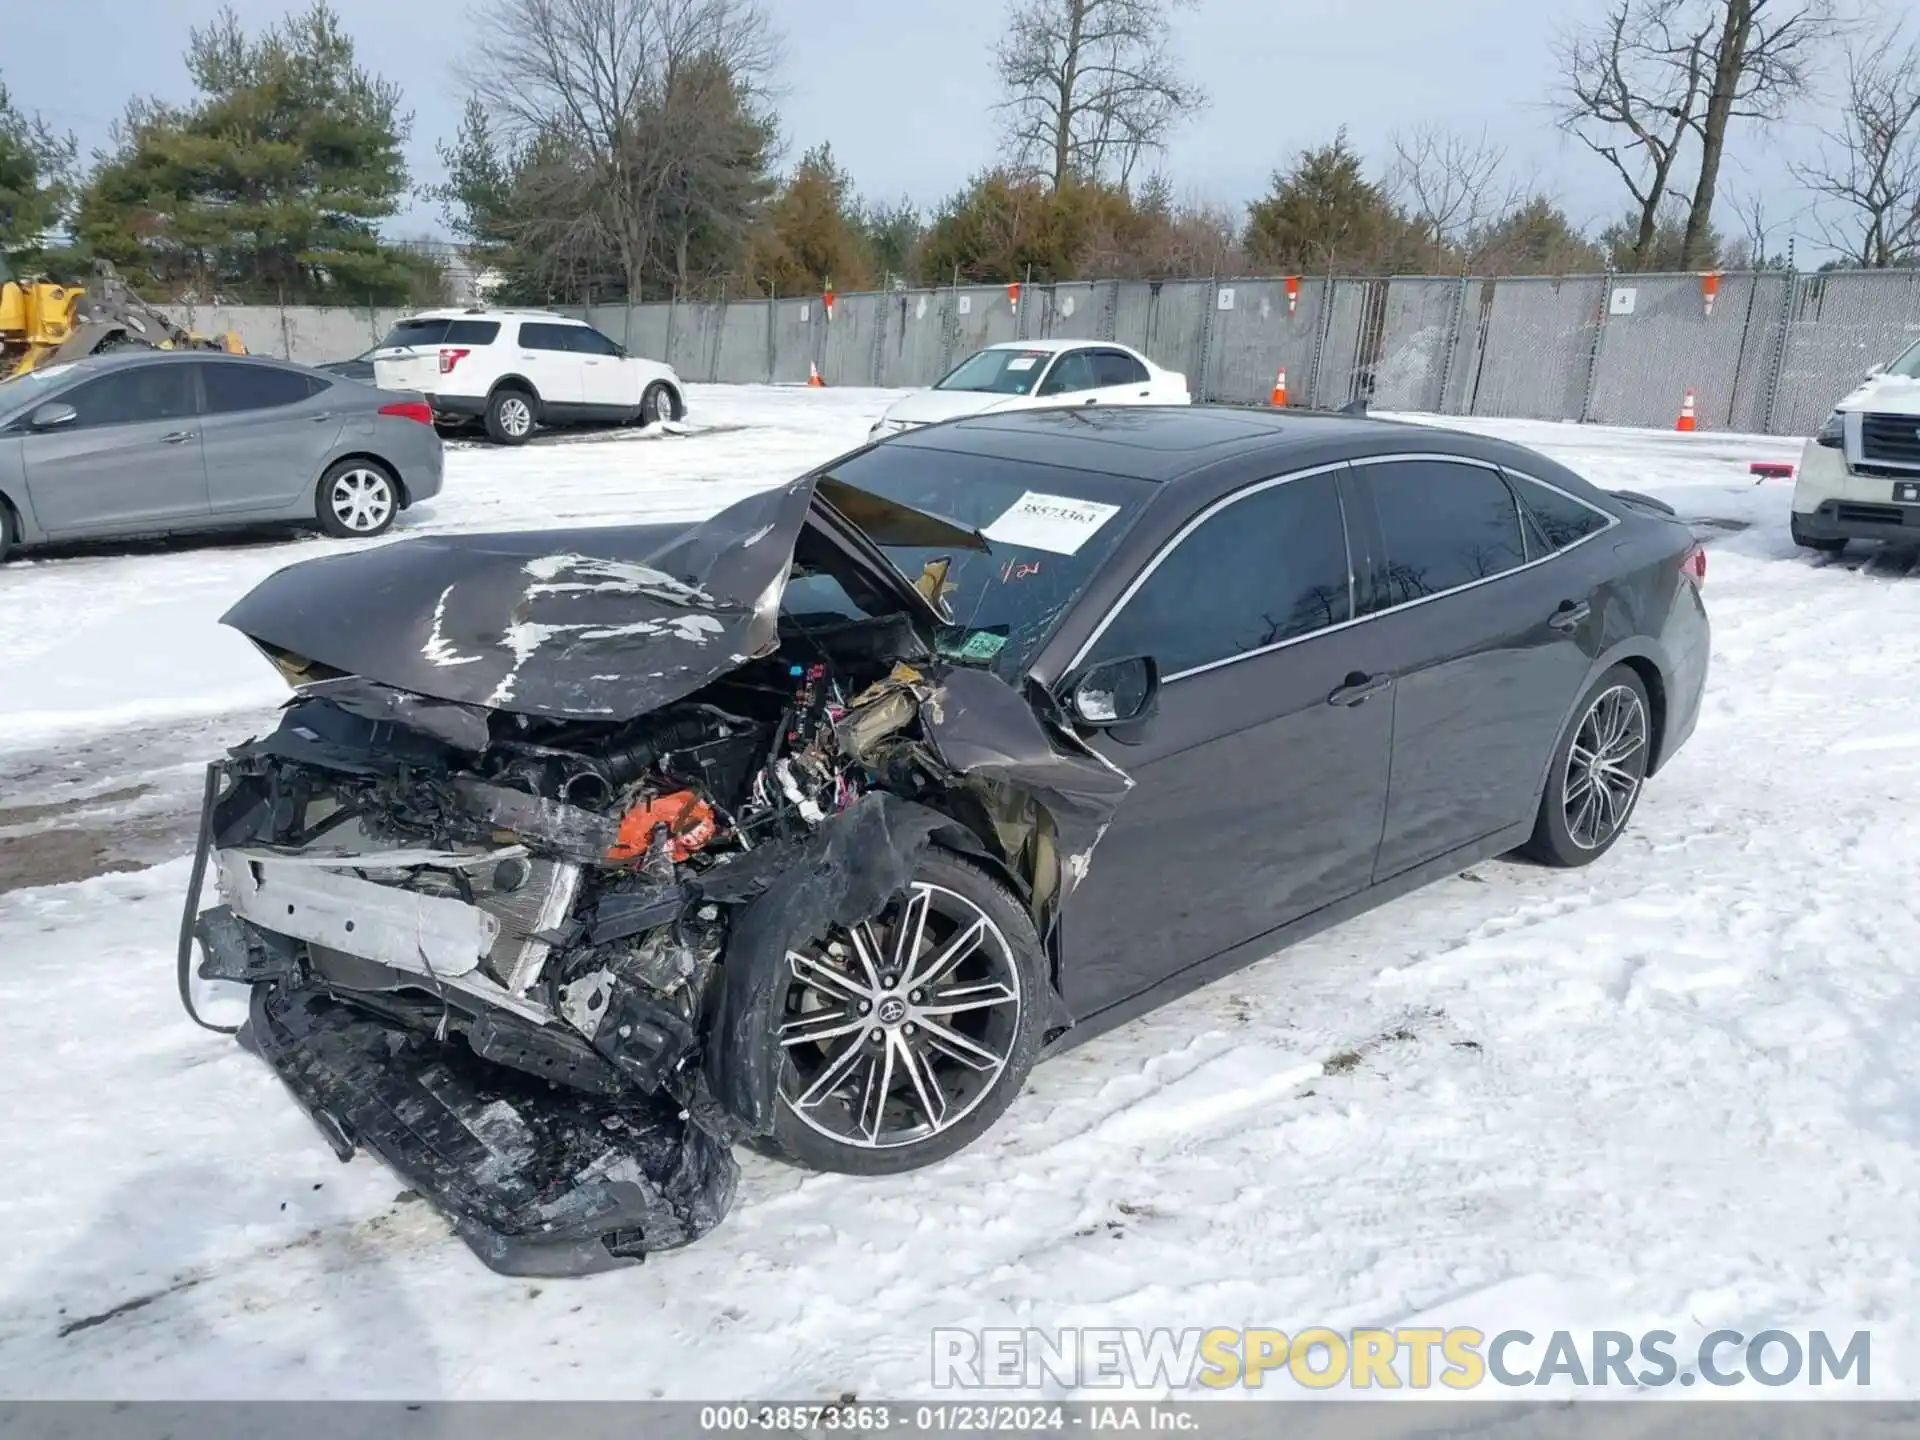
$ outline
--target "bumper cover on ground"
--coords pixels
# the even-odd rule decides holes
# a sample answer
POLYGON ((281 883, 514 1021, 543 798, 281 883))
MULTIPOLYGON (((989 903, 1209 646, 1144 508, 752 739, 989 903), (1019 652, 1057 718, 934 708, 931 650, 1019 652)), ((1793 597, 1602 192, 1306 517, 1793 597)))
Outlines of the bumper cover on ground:
POLYGON ((449 1216, 456 1230, 490 1268, 507 1275, 576 1276, 640 1262, 647 1252, 684 1246, 714 1228, 730 1208, 739 1172, 728 1147, 687 1122, 671 1099, 608 1101, 521 1076, 337 1002, 317 990, 256 984, 242 1042, 268 1060, 345 1159, 361 1144, 378 1154, 402 1179, 449 1216))

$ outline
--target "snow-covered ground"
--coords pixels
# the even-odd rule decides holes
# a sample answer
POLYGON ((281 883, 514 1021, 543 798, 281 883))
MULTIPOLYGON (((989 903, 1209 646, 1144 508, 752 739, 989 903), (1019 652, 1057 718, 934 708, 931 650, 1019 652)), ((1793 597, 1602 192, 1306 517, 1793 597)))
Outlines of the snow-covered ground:
MULTIPOLYGON (((1699 733, 1647 793, 1630 834, 1601 864, 1570 876, 1493 862, 1306 943, 1042 1067, 997 1132, 944 1167, 886 1181, 809 1176, 748 1156, 735 1214, 700 1245, 589 1281, 531 1283, 494 1277, 374 1160, 340 1166, 265 1067, 178 1013, 170 961, 184 861, 0 896, 0 1393, 8 1396, 815 1397, 925 1394, 935 1326, 1390 1326, 1418 1321, 1500 1328, 1873 1331, 1873 1396, 1920 1396, 1920 921, 1908 900, 1920 775, 1920 584, 1906 559, 1809 560, 1786 540, 1787 487, 1751 482, 1749 459, 1796 458, 1791 441, 1472 421, 1556 455, 1598 481, 1666 497, 1710 535, 1714 670, 1699 733)), ((0 570, 0 839, 179 814, 198 759, 258 724, 284 692, 266 666, 214 622, 225 605, 270 569, 335 547, 303 541, 94 551, 0 570)), ((446 495, 407 520, 409 530, 596 523, 707 510, 857 443, 891 394, 707 388, 692 397, 697 433, 657 441, 450 452, 446 495)), ((162 825, 153 855, 186 848, 162 825)))

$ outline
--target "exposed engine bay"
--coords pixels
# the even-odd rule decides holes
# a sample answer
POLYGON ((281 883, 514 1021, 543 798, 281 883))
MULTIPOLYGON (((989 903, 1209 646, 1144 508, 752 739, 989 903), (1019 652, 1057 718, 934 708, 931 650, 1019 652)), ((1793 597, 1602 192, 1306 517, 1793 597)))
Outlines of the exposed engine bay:
MULTIPOLYGON (((937 657, 914 605, 864 618, 774 613, 786 579, 818 568, 803 524, 848 524, 807 485, 785 492, 787 535, 769 535, 749 501, 691 531, 712 556, 784 542, 774 585, 746 573, 739 602, 692 573, 606 560, 572 569, 599 578, 560 596, 564 604, 605 603, 611 573, 631 600, 711 619, 711 629, 647 619, 648 661, 686 643, 726 646, 751 624, 772 632, 756 653, 653 663, 665 703, 626 717, 590 717, 589 684, 544 707, 510 626, 506 704, 484 705, 350 671, 272 621, 241 625, 298 686, 277 730, 211 766, 202 840, 183 934, 181 988, 188 1005, 189 933, 204 955, 198 974, 253 987, 242 1042, 272 1063, 344 1159, 365 1144, 439 1205, 487 1263, 514 1274, 584 1273, 693 1240, 724 1218, 737 1176, 731 1144, 769 1127, 781 1054, 768 1037, 768 992, 792 940, 868 917, 907 885, 917 856, 933 843, 988 858, 1016 887, 1042 935, 1129 781, 994 675, 937 657), (199 911, 203 875, 210 871, 222 904, 199 911)), ((421 632, 424 655, 479 656, 489 623, 449 636, 450 583, 421 632)), ((525 577, 512 623, 550 633, 564 628, 528 600, 557 570, 537 556, 514 567, 525 577)), ((608 683, 632 683, 633 662, 587 654, 608 683)), ((869 580, 866 593, 899 588, 897 572, 869 580)))

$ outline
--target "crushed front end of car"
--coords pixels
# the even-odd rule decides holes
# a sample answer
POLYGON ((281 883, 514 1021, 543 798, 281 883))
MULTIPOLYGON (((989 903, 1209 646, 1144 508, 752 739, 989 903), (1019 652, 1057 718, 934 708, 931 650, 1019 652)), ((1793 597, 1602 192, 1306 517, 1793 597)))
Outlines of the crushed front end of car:
POLYGON ((769 1000, 791 942, 868 919, 905 888, 924 849, 934 843, 983 858, 1011 880, 1042 933, 1130 782, 1003 679, 934 654, 938 583, 911 585, 876 548, 875 532, 979 547, 974 533, 811 476, 690 525, 422 539, 298 565, 271 577, 227 614, 296 686, 278 727, 212 765, 180 951, 182 997, 192 1011, 190 972, 251 987, 241 1043, 270 1063, 344 1160, 365 1146, 438 1207, 487 1264, 507 1274, 584 1274, 697 1240, 725 1217, 738 1179, 732 1144, 771 1128, 782 1055, 769 1000), (826 573, 859 600, 864 619, 784 614, 780 601, 790 577, 826 573), (220 903, 200 910, 208 878, 220 903))

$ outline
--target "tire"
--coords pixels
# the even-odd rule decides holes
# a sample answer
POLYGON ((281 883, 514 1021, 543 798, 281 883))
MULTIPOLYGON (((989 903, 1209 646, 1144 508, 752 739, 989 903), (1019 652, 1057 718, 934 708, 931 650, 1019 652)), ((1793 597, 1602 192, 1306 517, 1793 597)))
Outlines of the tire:
POLYGON ((502 387, 494 391, 488 400, 484 416, 485 432, 494 443, 504 445, 521 445, 529 439, 537 422, 537 400, 528 391, 514 387, 502 387))
POLYGON ((1835 554, 1843 550, 1847 543, 1846 537, 1812 537, 1803 532, 1799 514, 1792 514, 1790 518, 1790 534, 1793 541, 1797 546, 1824 553, 1835 554))
POLYGON ((896 898, 862 933, 866 946, 843 934, 830 942, 842 948, 836 958, 816 938, 793 942, 796 957, 776 993, 771 1042, 781 1047, 774 1130, 763 1148, 787 1162, 818 1171, 874 1176, 914 1170, 953 1156, 991 1128, 1020 1091, 1039 1053, 1046 988, 1043 954, 1028 912, 1002 884, 972 863, 937 849, 921 860, 908 896, 896 898), (890 965, 895 937, 913 926, 917 910, 922 987, 909 989, 914 960, 897 970, 890 965), (939 964, 978 925, 979 939, 932 974, 925 968, 939 964), (877 1108, 867 1103, 876 1078, 891 1081, 877 1108), (961 1007, 930 1012, 919 1006, 941 1004, 961 1007))
POLYGON ((391 527, 401 507, 401 489, 390 469, 375 460, 351 458, 334 463, 323 475, 316 492, 316 515, 322 531, 336 539, 366 539, 382 535, 391 527))
POLYGON ((1554 868, 1576 868, 1592 863, 1612 848, 1629 823, 1643 787, 1654 738, 1651 706, 1643 683, 1630 666, 1617 665, 1601 676, 1583 697, 1554 752, 1533 834, 1520 853, 1554 868), (1597 780, 1592 764, 1583 764, 1581 755, 1612 756, 1612 762, 1597 780))
POLYGON ((0 498, 0 563, 5 563, 13 547, 18 541, 18 534, 15 520, 7 502, 0 498))
POLYGON ((675 418, 670 389, 664 382, 653 382, 643 393, 640 410, 635 423, 644 427, 675 418))

